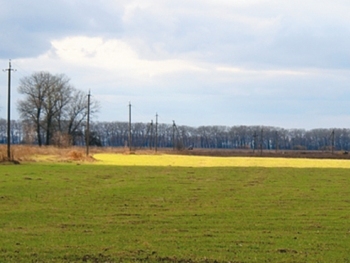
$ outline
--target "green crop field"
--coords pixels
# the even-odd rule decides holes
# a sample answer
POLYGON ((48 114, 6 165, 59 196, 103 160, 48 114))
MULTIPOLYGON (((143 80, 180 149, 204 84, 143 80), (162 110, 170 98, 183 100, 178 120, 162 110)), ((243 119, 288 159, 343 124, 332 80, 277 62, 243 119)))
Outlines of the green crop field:
POLYGON ((42 163, 32 163, 0 166, 0 262, 350 262, 350 170, 343 168, 243 167, 194 167, 179 167, 175 165, 108 165, 101 160, 101 165, 68 163, 64 164, 42 163))

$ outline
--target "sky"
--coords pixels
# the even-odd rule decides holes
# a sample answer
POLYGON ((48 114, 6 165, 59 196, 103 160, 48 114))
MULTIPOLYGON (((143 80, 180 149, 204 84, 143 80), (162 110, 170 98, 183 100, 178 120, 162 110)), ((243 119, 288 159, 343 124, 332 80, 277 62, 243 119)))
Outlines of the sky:
MULTIPOLYGON (((132 105, 132 122, 148 123, 158 115, 158 122, 196 127, 211 125, 238 126, 243 125, 263 125, 290 129, 297 128, 309 129, 320 128, 350 128, 350 108, 348 104, 350 97, 350 1, 340 0, 127 0, 30 0, 0 0, 0 66, 4 69, 9 68, 9 58, 15 71, 11 75, 11 118, 19 119, 15 104, 24 97, 17 92, 20 79, 36 72, 45 71, 55 74, 65 74, 75 88, 91 92, 94 99, 100 102, 101 108, 94 121, 129 121, 128 103, 132 105)), ((7 119, 7 98, 8 76, 6 71, 0 73, 0 118, 7 119)))

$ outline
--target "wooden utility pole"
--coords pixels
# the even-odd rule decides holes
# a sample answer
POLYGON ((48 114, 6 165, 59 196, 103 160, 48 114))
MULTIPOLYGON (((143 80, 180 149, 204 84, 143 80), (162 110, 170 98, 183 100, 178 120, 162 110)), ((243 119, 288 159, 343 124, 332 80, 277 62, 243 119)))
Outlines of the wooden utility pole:
POLYGON ((275 136, 275 140, 276 148, 275 146, 276 149, 276 153, 278 150, 278 133, 276 130, 275 136))
POLYGON ((11 106, 11 72, 14 71, 15 71, 11 66, 11 60, 9 60, 9 68, 7 69, 2 70, 8 72, 8 97, 7 122, 7 154, 8 160, 11 160, 11 152, 10 148, 11 144, 11 130, 10 126, 11 122, 10 118, 11 106))
POLYGON ((149 125, 151 125, 150 130, 151 128, 150 142, 150 149, 152 149, 153 141, 153 120, 151 120, 151 124, 149 125))
POLYGON ((253 137, 254 139, 253 143, 254 141, 253 149, 253 153, 255 153, 256 145, 256 141, 257 135, 255 130, 253 137))
POLYGON ((90 135, 90 100, 91 94, 89 89, 88 98, 88 107, 87 118, 87 122, 86 139, 86 156, 90 155, 89 154, 90 135))
POLYGON ((155 137, 155 152, 157 152, 158 142, 158 115, 156 112, 156 122, 155 137))
POLYGON ((175 129, 176 127, 174 119, 173 122, 173 139, 172 137, 173 141, 173 149, 174 151, 176 147, 175 144, 175 129))
POLYGON ((261 133, 260 144, 260 154, 262 157, 263 145, 263 129, 261 129, 261 133))
POLYGON ((128 138, 129 144, 129 150, 131 153, 132 147, 132 143, 131 128, 131 104, 129 101, 129 134, 128 138))
POLYGON ((332 150, 332 154, 334 154, 335 142, 335 132, 333 129, 332 134, 332 145, 331 148, 332 146, 331 152, 332 150))

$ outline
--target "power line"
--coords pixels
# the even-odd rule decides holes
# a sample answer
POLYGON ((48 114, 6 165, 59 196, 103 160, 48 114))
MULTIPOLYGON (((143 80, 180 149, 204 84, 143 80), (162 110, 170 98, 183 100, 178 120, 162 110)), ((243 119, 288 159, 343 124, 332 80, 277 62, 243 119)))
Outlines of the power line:
POLYGON ((26 77, 26 75, 30 75, 33 73, 31 73, 22 67, 17 63, 16 62, 12 62, 12 64, 18 69, 15 71, 19 72, 17 73, 23 77, 26 77))

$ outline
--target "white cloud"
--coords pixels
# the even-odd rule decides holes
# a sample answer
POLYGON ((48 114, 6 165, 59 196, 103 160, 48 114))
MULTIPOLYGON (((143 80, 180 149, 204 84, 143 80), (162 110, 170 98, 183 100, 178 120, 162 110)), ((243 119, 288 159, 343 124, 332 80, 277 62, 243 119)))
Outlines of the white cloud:
POLYGON ((137 53, 124 41, 116 39, 110 39, 106 40, 97 37, 93 38, 85 37, 70 37, 62 40, 58 40, 52 41, 52 48, 48 54, 49 57, 53 55, 61 61, 83 67, 87 65, 98 68, 116 72, 120 71, 133 77, 140 76, 154 77, 154 76, 181 71, 200 71, 205 70, 190 62, 178 59, 158 60, 159 61, 140 59, 137 53))

